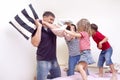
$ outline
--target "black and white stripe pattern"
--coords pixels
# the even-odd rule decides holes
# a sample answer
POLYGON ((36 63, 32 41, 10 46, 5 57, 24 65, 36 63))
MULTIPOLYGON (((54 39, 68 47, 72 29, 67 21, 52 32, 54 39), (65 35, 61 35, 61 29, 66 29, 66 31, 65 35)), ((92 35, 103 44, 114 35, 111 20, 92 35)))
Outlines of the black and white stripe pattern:
POLYGON ((33 4, 29 4, 28 8, 23 9, 20 13, 15 16, 14 19, 9 22, 15 29, 19 32, 28 40, 31 36, 32 34, 35 30, 34 25, 35 27, 34 23, 35 25, 34 20, 34 19, 38 19, 39 18, 32 5, 33 4))

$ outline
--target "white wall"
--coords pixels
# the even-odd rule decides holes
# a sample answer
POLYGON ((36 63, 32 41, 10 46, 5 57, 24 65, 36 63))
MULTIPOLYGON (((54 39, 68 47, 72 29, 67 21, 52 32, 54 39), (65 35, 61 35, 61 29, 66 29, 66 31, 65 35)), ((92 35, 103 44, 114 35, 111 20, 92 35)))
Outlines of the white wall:
MULTIPOLYGON (((75 23, 82 18, 86 18, 90 20, 91 22, 95 23, 99 26, 99 30, 103 33, 109 38, 109 42, 110 42, 114 50, 113 57, 112 55, 113 62, 118 63, 120 63, 120 53, 119 48, 120 50, 120 45, 119 43, 120 39, 119 35, 120 33, 119 29, 120 23, 120 0, 31 0, 33 1, 27 0, 4 0, 0 2, 0 27, 1 25, 0 30, 0 80, 32 80, 33 77, 35 73, 36 63, 35 53, 36 49, 31 45, 30 40, 28 41, 26 40, 8 23, 18 12, 30 3, 33 3, 36 8, 37 11, 39 11, 39 15, 42 15, 43 12, 47 10, 49 10, 53 11, 56 15, 56 22, 60 19, 70 19, 75 23)), ((67 64, 68 55, 67 54, 67 48, 63 38, 58 38, 58 44, 57 48, 58 58, 60 64, 67 64)), ((91 40, 91 47, 94 58, 97 61, 98 56, 100 51, 96 48, 96 44, 91 40)))

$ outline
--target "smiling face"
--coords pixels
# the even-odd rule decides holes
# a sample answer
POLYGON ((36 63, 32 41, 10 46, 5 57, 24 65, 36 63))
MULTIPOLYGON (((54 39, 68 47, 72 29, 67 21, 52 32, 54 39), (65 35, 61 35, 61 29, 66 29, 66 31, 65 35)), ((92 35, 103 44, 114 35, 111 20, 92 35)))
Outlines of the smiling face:
POLYGON ((45 16, 44 15, 43 20, 51 24, 53 24, 55 19, 53 16, 45 16))
POLYGON ((54 20, 55 20, 55 16, 52 12, 48 11, 47 11, 45 12, 44 12, 43 16, 43 20, 51 24, 53 24, 54 20))

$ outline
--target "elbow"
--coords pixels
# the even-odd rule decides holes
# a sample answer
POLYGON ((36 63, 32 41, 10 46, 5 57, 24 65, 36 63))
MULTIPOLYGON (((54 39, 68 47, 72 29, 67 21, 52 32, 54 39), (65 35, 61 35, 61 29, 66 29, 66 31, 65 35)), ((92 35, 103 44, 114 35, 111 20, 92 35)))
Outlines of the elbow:
POLYGON ((38 44, 33 42, 31 42, 34 47, 38 47, 38 44))
POLYGON ((36 41, 31 41, 31 42, 34 47, 38 47, 40 42, 36 41))
POLYGON ((105 37, 106 41, 108 41, 108 39, 109 38, 105 37))
POLYGON ((34 43, 31 44, 35 47, 38 47, 38 44, 34 43))

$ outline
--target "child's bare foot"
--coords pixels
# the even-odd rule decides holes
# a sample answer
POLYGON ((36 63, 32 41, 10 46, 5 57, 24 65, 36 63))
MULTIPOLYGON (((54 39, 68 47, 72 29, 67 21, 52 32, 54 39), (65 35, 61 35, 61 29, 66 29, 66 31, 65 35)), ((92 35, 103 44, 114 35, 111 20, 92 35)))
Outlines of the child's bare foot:
POLYGON ((113 75, 110 80, 117 80, 117 76, 115 75, 113 75))
POLYGON ((69 68, 64 68, 64 72, 65 70, 67 73, 68 69, 69 68))
POLYGON ((99 77, 103 77, 103 74, 99 74, 99 77))

